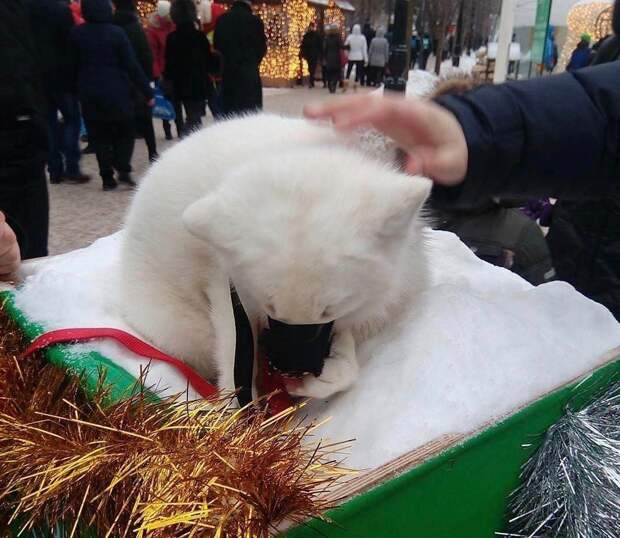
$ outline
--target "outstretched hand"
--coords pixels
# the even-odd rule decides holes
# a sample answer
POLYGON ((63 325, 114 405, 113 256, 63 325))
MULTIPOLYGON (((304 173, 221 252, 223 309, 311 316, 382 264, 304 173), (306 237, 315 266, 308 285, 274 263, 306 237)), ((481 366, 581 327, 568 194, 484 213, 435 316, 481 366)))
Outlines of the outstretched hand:
POLYGON ((452 186, 462 182, 466 175, 468 163, 468 149, 463 129, 453 114, 433 102, 409 99, 376 97, 371 95, 364 95, 338 99, 328 103, 306 106, 304 110, 306 117, 313 119, 330 119, 337 130, 348 131, 361 127, 371 126, 395 141, 408 155, 406 169, 407 173, 424 175, 443 185, 452 186))
POLYGON ((19 246, 14 232, 7 222, 4 214, 0 211, 0 280, 4 279, 19 268, 21 259, 19 246))

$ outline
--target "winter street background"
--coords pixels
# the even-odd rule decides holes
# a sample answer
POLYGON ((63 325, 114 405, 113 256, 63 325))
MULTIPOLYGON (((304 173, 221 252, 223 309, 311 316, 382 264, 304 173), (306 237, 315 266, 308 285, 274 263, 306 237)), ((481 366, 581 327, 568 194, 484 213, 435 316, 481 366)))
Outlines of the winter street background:
MULTIPOLYGON (((49 246, 50 256, 87 246, 98 238, 111 234, 121 228, 125 213, 131 200, 132 191, 122 186, 115 191, 102 192, 95 155, 83 155, 81 163, 83 171, 91 175, 91 182, 82 185, 68 184, 50 185, 50 239, 49 246)), ((280 89, 264 88, 264 111, 289 116, 301 116, 304 105, 333 98, 318 82, 317 88, 310 90, 306 88, 280 89)), ((132 162, 134 169, 134 177, 138 183, 148 167, 147 151, 143 140, 137 139, 132 162)), ((178 143, 178 138, 171 141, 165 141, 161 121, 154 119, 159 155, 170 145, 178 143)), ((208 114, 206 124, 212 123, 212 118, 208 114)), ((174 127, 172 132, 176 135, 174 127)))
MULTIPOLYGON (((122 226, 124 216, 131 200, 132 191, 123 186, 114 191, 102 192, 96 159, 93 154, 82 155, 81 165, 84 172, 91 175, 91 182, 81 185, 63 183, 56 185, 49 185, 50 193, 50 228, 49 251, 50 255, 56 255, 87 246, 97 239, 118 231, 122 226)), ((314 89, 304 87, 286 88, 264 88, 264 112, 299 118, 305 105, 337 98, 343 95, 339 89, 337 97, 330 95, 319 81, 314 89)), ((410 72, 406 95, 419 97, 432 92, 436 79, 435 75, 427 71, 416 70, 410 72)), ((134 172, 134 179, 138 182, 149 167, 146 148, 143 140, 137 138, 132 161, 134 172)), ((176 138, 172 141, 165 141, 161 120, 154 120, 158 150, 161 155, 165 149, 180 141, 176 138)), ((460 71, 470 71, 474 63, 474 58, 464 57, 460 71)), ((442 75, 449 74, 453 69, 449 61, 442 64, 442 75)), ((357 93, 365 93, 375 88, 358 88, 357 93)), ((210 125, 213 120, 208 113, 204 125, 210 125)), ((354 95, 353 89, 349 89, 344 95, 354 95)), ((173 135, 177 134, 173 126, 173 135)))

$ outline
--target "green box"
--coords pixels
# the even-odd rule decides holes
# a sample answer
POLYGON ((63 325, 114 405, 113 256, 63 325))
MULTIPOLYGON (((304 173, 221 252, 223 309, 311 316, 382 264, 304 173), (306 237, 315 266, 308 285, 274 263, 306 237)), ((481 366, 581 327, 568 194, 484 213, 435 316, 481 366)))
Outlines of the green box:
MULTIPOLYGON (((404 456, 396 462, 361 476, 346 487, 349 499, 329 514, 334 523, 330 525, 316 521, 282 533, 289 538, 314 538, 322 536, 333 538, 413 538, 486 538, 505 528, 508 495, 518 486, 520 468, 538 447, 545 431, 561 417, 568 403, 579 409, 620 378, 620 348, 616 348, 604 358, 602 367, 546 395, 504 419, 466 438, 447 437, 404 456)), ((50 362, 73 371, 86 369, 87 384, 95 387, 101 365, 108 370, 108 380, 115 385, 114 397, 120 397, 135 388, 135 379, 124 370, 94 351, 78 358, 67 352, 67 346, 61 345, 45 351, 50 362)), ((42 334, 42 328, 29 322, 14 306, 11 293, 4 293, 5 308, 30 339, 42 334)))

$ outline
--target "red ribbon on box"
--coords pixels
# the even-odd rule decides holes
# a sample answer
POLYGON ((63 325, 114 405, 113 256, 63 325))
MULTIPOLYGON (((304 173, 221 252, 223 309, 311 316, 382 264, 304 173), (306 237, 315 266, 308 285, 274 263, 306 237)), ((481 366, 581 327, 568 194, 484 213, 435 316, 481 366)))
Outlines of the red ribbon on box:
MULTIPOLYGON (((73 343, 105 338, 113 339, 135 354, 150 359, 163 362, 170 365, 179 372, 202 398, 209 399, 218 395, 218 389, 202 377, 192 368, 180 359, 171 356, 146 343, 137 337, 120 329, 108 328, 76 328, 72 329, 63 329, 51 331, 36 338, 18 358, 25 358, 52 345, 63 343, 73 343)), ((263 383, 268 392, 276 392, 269 400, 269 408, 272 413, 276 414, 292 406, 292 401, 285 388, 283 380, 279 374, 268 371, 263 371, 263 383)))

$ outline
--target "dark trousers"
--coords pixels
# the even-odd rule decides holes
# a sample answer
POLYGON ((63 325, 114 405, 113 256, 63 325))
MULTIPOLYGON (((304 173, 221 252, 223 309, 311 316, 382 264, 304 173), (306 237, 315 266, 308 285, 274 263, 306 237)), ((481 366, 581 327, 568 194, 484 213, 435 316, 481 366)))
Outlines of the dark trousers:
POLYGON ((382 83, 384 74, 384 67, 374 66, 368 66, 368 85, 376 86, 382 83))
POLYGON ((114 170, 120 173, 131 173, 131 162, 134 146, 134 117, 113 112, 107 117, 98 110, 83 102, 83 110, 84 118, 89 137, 89 141, 95 150, 101 177, 104 183, 113 180, 114 170))
POLYGON ((318 62, 318 58, 306 58, 306 61, 308 65, 309 75, 309 87, 314 87, 315 83, 315 75, 317 67, 318 62))
POLYGON ((51 180, 59 179, 65 175, 74 177, 80 174, 79 164, 81 153, 79 147, 79 141, 81 121, 78 100, 76 96, 68 93, 60 92, 52 92, 47 95, 48 115, 48 123, 50 134, 50 148, 48 160, 48 169, 51 180), (62 122, 58 117, 58 111, 62 117, 62 122))
POLYGON ((176 117, 175 121, 180 138, 181 137, 185 136, 200 128, 202 124, 202 117, 205 113, 205 103, 201 100, 175 100, 173 103, 174 105, 176 117))
POLYGON ((4 186, 0 192, 0 210, 5 213, 7 221, 15 233, 19 244, 22 259, 26 259, 47 256, 48 252, 49 204, 47 185, 45 174, 45 163, 38 164, 34 163, 28 166, 29 170, 24 170, 19 182, 27 185, 14 190, 4 186))
POLYGON ((340 69, 327 69, 326 73, 327 75, 327 82, 328 88, 330 93, 335 93, 339 82, 341 78, 342 70, 340 69))
POLYGON ((427 66, 428 59, 431 53, 431 52, 430 48, 429 50, 424 50, 422 53, 421 63, 420 67, 422 70, 426 70, 427 66))
POLYGON ((360 83, 363 81, 364 73, 364 60, 358 61, 349 61, 347 66, 346 79, 349 79, 352 69, 353 65, 356 65, 356 70, 355 81, 360 83))
MULTIPOLYGON (((168 138, 172 138, 172 134, 171 125, 170 121, 166 120, 162 120, 163 128, 166 137, 168 138)), ((179 133, 176 134, 179 135, 179 133)))
POLYGON ((416 50, 412 49, 411 51, 410 58, 410 69, 415 69, 415 67, 417 60, 418 56, 418 52, 416 50))
POLYGON ((152 118, 152 110, 149 106, 145 108, 141 108, 136 112, 135 125, 136 130, 144 139, 148 151, 149 159, 157 154, 156 141, 152 118))

